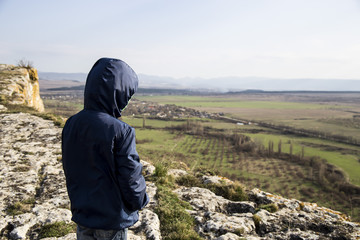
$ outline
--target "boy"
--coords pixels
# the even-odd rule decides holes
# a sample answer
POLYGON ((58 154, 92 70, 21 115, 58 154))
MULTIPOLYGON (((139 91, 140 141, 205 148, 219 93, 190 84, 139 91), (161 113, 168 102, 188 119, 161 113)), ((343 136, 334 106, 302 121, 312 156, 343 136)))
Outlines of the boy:
POLYGON ((121 111, 125 108, 138 86, 138 78, 134 71, 122 60, 108 58, 101 58, 94 65, 89 73, 86 81, 84 97, 84 109, 67 120, 62 133, 62 158, 68 193, 71 202, 72 220, 78 224, 77 239, 126 239, 127 229, 138 221, 138 210, 142 209, 149 202, 145 181, 141 173, 142 169, 135 144, 135 130, 127 124, 117 119, 121 116, 121 111))

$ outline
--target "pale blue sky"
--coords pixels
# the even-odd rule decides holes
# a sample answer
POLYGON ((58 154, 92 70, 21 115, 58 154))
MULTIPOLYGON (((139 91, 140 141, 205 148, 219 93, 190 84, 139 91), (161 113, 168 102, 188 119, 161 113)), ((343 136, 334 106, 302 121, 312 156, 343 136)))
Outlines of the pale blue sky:
POLYGON ((87 72, 98 58, 105 56, 123 59, 138 73, 162 76, 178 77, 201 77, 205 78, 231 76, 252 76, 282 78, 331 78, 360 79, 360 0, 179 0, 63 0, 59 1, 41 0, 0 0, 0 63, 16 64, 19 59, 24 58, 33 61, 36 68, 41 71, 64 72, 87 72))

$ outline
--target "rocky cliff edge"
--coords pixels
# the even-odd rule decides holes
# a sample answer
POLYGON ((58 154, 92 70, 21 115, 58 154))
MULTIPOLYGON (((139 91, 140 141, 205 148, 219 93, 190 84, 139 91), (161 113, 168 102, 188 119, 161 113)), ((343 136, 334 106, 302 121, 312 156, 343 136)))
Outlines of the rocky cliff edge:
MULTIPOLYGON (((55 126, 53 122, 27 113, 0 113, 0 239, 76 239, 75 226, 71 221, 70 205, 66 190, 64 174, 62 169, 60 140, 61 128, 55 126), (50 231, 55 226, 59 226, 55 232, 50 231)), ((194 230, 203 239, 233 240, 240 239, 360 239, 360 225, 351 221, 342 213, 326 208, 320 207, 313 203, 307 203, 294 199, 288 199, 255 189, 247 190, 248 201, 235 201, 224 198, 205 188, 175 184, 171 191, 176 197, 191 206, 185 211, 194 219, 194 230)), ((164 238, 163 222, 159 221, 159 186, 154 178, 155 168, 152 164, 143 161, 148 190, 151 200, 147 207, 140 212, 140 221, 129 229, 128 239, 160 239, 164 238)), ((204 175, 199 178, 203 185, 212 184, 232 185, 232 181, 216 176, 204 175)), ((173 169, 166 172, 173 179, 178 179, 188 175, 187 171, 173 169)))
POLYGON ((0 109, 4 109, 4 105, 8 104, 15 105, 25 105, 33 108, 40 112, 44 111, 44 107, 41 97, 40 99, 39 87, 38 74, 36 68, 31 68, 19 67, 11 65, 4 64, 0 64, 0 103, 2 106, 0 109))

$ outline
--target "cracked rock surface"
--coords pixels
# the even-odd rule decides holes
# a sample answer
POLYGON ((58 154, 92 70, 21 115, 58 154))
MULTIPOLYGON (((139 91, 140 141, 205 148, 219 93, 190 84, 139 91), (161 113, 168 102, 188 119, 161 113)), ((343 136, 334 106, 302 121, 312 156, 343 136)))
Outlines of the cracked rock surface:
POLYGON ((21 239, 29 238, 30 229, 37 224, 43 225, 61 221, 69 223, 71 220, 71 213, 69 209, 69 201, 67 195, 64 176, 62 170, 60 144, 60 129, 54 126, 53 122, 42 119, 38 117, 23 113, 16 114, 0 114, 0 127, 1 125, 0 140, 1 151, 0 160, 0 186, 1 190, 0 199, 0 229, 2 233, 2 238, 21 239))
MULTIPOLYGON (((47 120, 25 113, 9 114, 1 113, 0 118, 0 230, 0 239, 36 239, 38 234, 37 229, 44 225, 59 222, 71 223, 70 202, 67 195, 64 175, 61 160, 61 129, 55 126, 52 121, 47 120)), ((160 223, 156 214, 151 210, 156 204, 154 196, 156 192, 156 185, 148 181, 147 185, 149 194, 152 199, 147 208, 140 212, 140 221, 129 230, 128 239, 161 239, 160 230, 160 223)), ((76 239, 76 234, 72 233, 57 239, 76 239)))

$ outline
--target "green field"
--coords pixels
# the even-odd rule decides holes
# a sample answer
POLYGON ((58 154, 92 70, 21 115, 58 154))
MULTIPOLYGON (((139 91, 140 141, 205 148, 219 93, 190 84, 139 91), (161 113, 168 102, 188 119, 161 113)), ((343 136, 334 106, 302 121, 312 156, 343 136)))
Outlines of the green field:
POLYGON ((271 139, 275 144, 275 151, 278 151, 277 144, 281 139, 282 143, 282 151, 288 153, 290 148, 290 140, 293 144, 293 150, 294 154, 300 154, 302 150, 302 147, 304 147, 305 156, 318 156, 326 160, 330 163, 338 167, 344 171, 348 178, 351 183, 355 184, 360 186, 360 164, 359 159, 360 149, 352 146, 345 146, 342 144, 311 138, 291 137, 285 135, 267 134, 246 134, 254 139, 258 139, 266 146, 271 139), (325 151, 325 148, 330 149, 325 151), (341 148, 343 150, 337 150, 341 148))
POLYGON ((272 101, 265 100, 259 101, 253 101, 245 100, 234 98, 218 97, 184 96, 176 96, 172 95, 170 96, 137 96, 136 98, 140 100, 156 102, 164 104, 174 104, 179 106, 195 108, 199 107, 204 108, 234 108, 257 109, 292 109, 290 110, 299 109, 350 109, 350 106, 334 104, 327 104, 305 103, 292 102, 272 101))
MULTIPOLYGON (((359 160, 360 152, 360 148, 355 146, 349 145, 313 138, 301 137, 285 135, 273 131, 266 133, 247 133, 248 131, 261 129, 260 127, 248 125, 241 126, 231 123, 225 123, 218 121, 202 122, 202 125, 212 127, 215 129, 223 129, 232 130, 236 129, 237 131, 246 135, 267 147, 270 140, 274 142, 275 151, 278 151, 278 143, 281 139, 282 145, 282 152, 290 153, 290 141, 293 145, 293 154, 300 154, 304 146, 304 150, 305 156, 318 156, 324 159, 343 170, 353 184, 360 185, 360 164, 359 160)), ((180 137, 175 135, 173 139, 169 137, 167 133, 163 131, 152 134, 148 133, 148 131, 152 131, 156 132, 156 130, 141 130, 143 119, 126 117, 125 120, 138 129, 139 133, 138 134, 139 139, 143 139, 148 137, 160 135, 153 142, 160 144, 164 140, 162 134, 166 135, 168 138, 166 142, 172 145, 165 148, 173 149, 174 145, 178 149, 180 137)), ((166 121, 147 119, 146 122, 146 126, 156 128, 160 128, 174 126, 185 123, 185 121, 166 121)), ((149 150, 156 149, 164 149, 164 147, 156 148, 158 146, 151 147, 150 145, 149 150)), ((196 155, 195 158, 202 158, 204 155, 196 155)), ((178 151, 181 152, 192 152, 189 150, 187 151, 178 151)), ((200 161, 202 165, 206 164, 200 161)), ((202 146, 207 144, 202 143, 202 146)))
POLYGON ((289 101, 280 96, 276 98, 267 96, 261 96, 225 95, 208 97, 210 96, 172 96, 136 96, 139 100, 155 102, 165 104, 173 104, 184 107, 194 108, 201 111, 205 111, 215 113, 223 113, 227 116, 243 120, 254 121, 262 121, 278 125, 283 125, 299 129, 303 129, 322 132, 322 133, 354 138, 360 143, 360 118, 353 118, 360 113, 360 103, 348 102, 337 102, 337 99, 342 100, 340 95, 332 101, 321 99, 315 102, 305 101, 304 100, 296 102, 295 99, 289 101))
MULTIPOLYGON (((222 113, 229 117, 253 122, 266 123, 277 127, 269 128, 261 126, 250 125, 240 126, 235 124, 222 122, 208 122, 203 124, 214 129, 226 131, 239 132, 251 137, 255 142, 260 143, 266 148, 271 140, 274 145, 274 152, 278 151, 277 147, 280 139, 282 143, 281 149, 283 153, 289 153, 291 141, 293 154, 298 155, 304 154, 305 157, 318 157, 335 166, 342 171, 350 183, 360 186, 360 149, 359 145, 346 144, 349 142, 360 144, 360 103, 356 94, 334 94, 324 95, 308 94, 304 96, 280 95, 264 95, 200 96, 138 96, 140 100, 180 106, 213 113, 222 113), (289 134, 284 128, 294 129, 299 134, 289 134), (310 132, 309 137, 302 136, 301 132, 310 132), (314 135, 319 134, 319 138, 314 135)), ((222 174, 242 179, 249 186, 258 187, 271 192, 279 193, 285 196, 314 201, 350 213, 346 202, 341 203, 341 199, 349 201, 349 195, 342 193, 322 195, 325 190, 316 183, 309 181, 309 177, 313 172, 305 167, 296 165, 273 170, 270 166, 284 166, 284 161, 275 159, 271 162, 263 158, 241 161, 237 161, 239 166, 230 163, 227 157, 204 157, 205 159, 190 162, 210 168, 222 169, 222 174), (286 172, 285 168, 296 169, 292 172, 286 172), (284 173, 294 177, 287 178, 280 173, 284 173), (296 178, 300 176, 300 180, 296 178)), ((351 214, 359 217, 359 207, 351 214)), ((218 150, 224 155, 231 157, 231 153, 218 150)))
MULTIPOLYGON (((189 134, 164 128, 187 123, 179 121, 146 120, 146 129, 141 126, 143 120, 124 116, 124 121, 136 127, 137 148, 141 158, 153 162, 166 162, 177 168, 185 168, 191 171, 195 171, 199 168, 203 168, 218 172, 218 174, 241 182, 249 188, 255 187, 287 197, 300 199, 304 201, 314 202, 346 212, 350 214, 346 195, 331 193, 319 186, 312 174, 314 174, 309 166, 300 165, 296 162, 286 161, 273 157, 265 157, 236 151, 231 143, 224 137, 213 137, 206 135, 189 134)), ((291 140, 293 147, 293 155, 300 155, 303 147, 305 156, 318 156, 325 159, 330 163, 341 166, 354 184, 360 184, 357 173, 360 169, 360 163, 356 160, 356 155, 339 153, 336 149, 341 148, 346 149, 351 152, 360 150, 355 147, 346 148, 346 145, 328 141, 327 146, 331 146, 335 149, 324 149, 308 146, 325 143, 316 139, 277 134, 273 133, 243 133, 249 136, 256 142, 266 147, 269 141, 274 141, 274 151, 278 152, 277 145, 278 141, 282 140, 282 153, 289 152, 291 140)), ((239 126, 227 123, 227 128, 223 128, 221 132, 225 134, 236 131, 240 133, 252 130, 259 130, 258 126, 239 126)), ((219 124, 225 127, 224 123, 216 121, 205 122, 201 120, 201 125, 211 127, 219 124)), ((209 131, 214 133, 220 130, 212 127, 209 131)), ((357 207, 354 212, 360 211, 357 207)))

